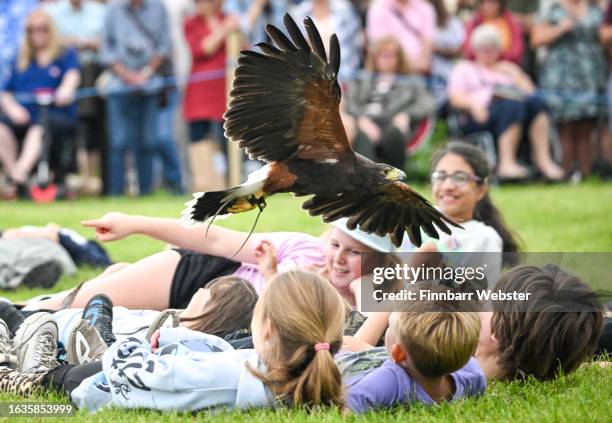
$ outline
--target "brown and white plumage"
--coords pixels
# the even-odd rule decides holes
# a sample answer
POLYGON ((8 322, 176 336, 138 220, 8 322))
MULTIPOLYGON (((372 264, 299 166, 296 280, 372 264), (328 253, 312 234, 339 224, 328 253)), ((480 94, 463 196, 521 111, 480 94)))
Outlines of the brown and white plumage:
POLYGON ((265 198, 279 192, 292 192, 298 196, 314 195, 302 205, 312 215, 322 215, 324 221, 329 222, 347 216, 349 228, 359 227, 365 231, 381 235, 390 234, 393 244, 400 246, 406 231, 414 245, 421 245, 421 229, 430 236, 438 238, 438 229, 450 234, 448 224, 459 226, 440 213, 424 198, 402 181, 405 177, 403 172, 388 165, 375 163, 351 150, 339 113, 341 92, 336 78, 340 64, 340 50, 337 36, 331 36, 329 62, 319 33, 311 19, 306 17, 304 23, 310 44, 304 37, 293 19, 287 14, 283 20, 290 39, 276 27, 268 25, 266 31, 275 44, 258 43, 262 53, 243 51, 238 61, 228 109, 225 115, 225 134, 252 157, 269 163, 252 181, 227 190, 196 194, 185 213, 190 220, 205 221, 214 216, 265 207, 265 198))

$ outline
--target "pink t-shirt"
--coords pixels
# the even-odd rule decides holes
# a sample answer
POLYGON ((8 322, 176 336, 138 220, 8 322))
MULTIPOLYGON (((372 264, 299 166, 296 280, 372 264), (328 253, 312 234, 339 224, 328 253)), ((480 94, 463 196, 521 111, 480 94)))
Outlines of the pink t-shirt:
POLYGON ((380 0, 373 3, 368 12, 366 32, 370 42, 375 41, 390 35, 396 37, 400 42, 406 55, 411 62, 417 62, 423 54, 425 41, 432 42, 436 29, 436 15, 433 6, 425 0, 408 0, 404 5, 400 5, 396 0, 380 0))
POLYGON ((513 81, 512 77, 501 72, 488 69, 472 61, 467 61, 463 60, 456 64, 450 74, 447 88, 449 96, 458 95, 469 96, 473 102, 483 107, 488 107, 493 95, 495 85, 512 85, 513 81))
MULTIPOLYGON (((307 270, 312 270, 313 266, 319 267, 324 265, 325 261, 325 243, 320 239, 313 236, 300 233, 282 232, 255 234, 251 240, 251 247, 254 249, 261 241, 266 240, 270 242, 275 246, 277 253, 277 268, 279 273, 297 269, 307 270)), ((247 279, 253 286, 258 293, 262 292, 265 282, 263 276, 260 272, 257 264, 243 263, 233 275, 247 279)))

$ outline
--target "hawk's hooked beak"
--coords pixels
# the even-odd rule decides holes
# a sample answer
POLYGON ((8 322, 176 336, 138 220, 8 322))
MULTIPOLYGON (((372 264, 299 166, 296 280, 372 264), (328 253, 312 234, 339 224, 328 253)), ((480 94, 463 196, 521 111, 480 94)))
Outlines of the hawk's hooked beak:
POLYGON ((386 174, 385 178, 391 181, 402 181, 406 180, 406 173, 396 168, 391 168, 386 174))

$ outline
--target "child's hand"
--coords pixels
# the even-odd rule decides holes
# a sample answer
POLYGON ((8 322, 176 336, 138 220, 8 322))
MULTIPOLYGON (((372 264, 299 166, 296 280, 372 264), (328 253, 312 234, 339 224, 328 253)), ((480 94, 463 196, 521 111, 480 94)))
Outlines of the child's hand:
POLYGON ((150 344, 152 352, 156 353, 159 347, 160 330, 158 328, 153 334, 150 340, 150 344))
POLYGON ((115 212, 111 212, 106 214, 100 219, 84 221, 80 223, 86 227, 94 228, 96 232, 96 238, 98 241, 105 242, 119 240, 128 236, 134 233, 132 220, 132 216, 126 214, 115 212))
POLYGON ((263 276, 267 280, 277 274, 277 254, 276 249, 272 243, 266 240, 262 240, 257 246, 254 251, 255 256, 258 260, 259 265, 259 269, 263 276))

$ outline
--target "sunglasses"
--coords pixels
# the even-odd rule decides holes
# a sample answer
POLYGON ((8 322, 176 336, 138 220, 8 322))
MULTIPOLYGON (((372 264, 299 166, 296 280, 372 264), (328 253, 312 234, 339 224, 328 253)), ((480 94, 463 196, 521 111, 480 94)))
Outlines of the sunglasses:
POLYGON ((452 174, 448 174, 443 171, 436 171, 431 174, 431 180, 432 184, 442 184, 448 177, 455 184, 459 186, 465 186, 468 182, 473 181, 477 183, 483 183, 484 179, 475 175, 472 175, 462 171, 459 171, 452 174))

